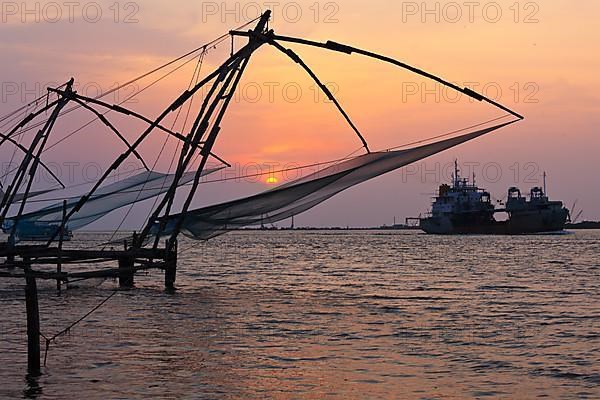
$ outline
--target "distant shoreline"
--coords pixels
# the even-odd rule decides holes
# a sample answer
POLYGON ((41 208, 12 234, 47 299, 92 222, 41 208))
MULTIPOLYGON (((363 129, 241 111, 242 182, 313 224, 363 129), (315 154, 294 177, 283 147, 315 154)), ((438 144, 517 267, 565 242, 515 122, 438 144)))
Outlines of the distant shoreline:
MULTIPOLYGON (((250 227, 233 229, 230 231, 311 231, 355 231, 378 230, 390 231, 395 230, 403 230, 405 231, 420 230, 419 226, 395 225, 389 226, 383 225, 385 226, 373 227, 297 227, 293 228, 289 227, 250 227)), ((566 224, 565 229, 586 230, 600 230, 600 221, 585 221, 574 224, 566 224)), ((82 230, 81 233, 112 233, 112 231, 96 230, 82 230)), ((133 230, 123 230, 119 232, 133 232, 133 230)))
MULTIPOLYGON (((252 227, 233 229, 236 231, 289 231, 293 230, 298 231, 348 231, 381 230, 421 230, 418 226, 398 225, 389 226, 383 225, 385 226, 373 227, 297 227, 293 228, 289 227, 252 227)), ((587 230, 592 230, 596 229, 600 230, 600 221, 586 221, 574 224, 566 224, 564 229, 587 230)))
POLYGON ((565 228, 568 229, 600 229, 600 221, 585 221, 573 224, 570 223, 566 224, 565 228))

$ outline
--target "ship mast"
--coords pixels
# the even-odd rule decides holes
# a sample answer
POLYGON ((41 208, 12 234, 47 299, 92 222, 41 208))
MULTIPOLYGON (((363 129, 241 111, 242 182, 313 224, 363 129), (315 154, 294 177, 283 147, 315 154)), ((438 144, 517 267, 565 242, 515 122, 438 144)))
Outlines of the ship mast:
POLYGON ((543 173, 543 187, 544 195, 548 196, 547 195, 546 186, 546 179, 547 175, 545 170, 543 173))
POLYGON ((459 177, 459 173, 458 162, 456 158, 454 164, 455 169, 454 174, 454 186, 457 187, 458 187, 460 178, 459 177))

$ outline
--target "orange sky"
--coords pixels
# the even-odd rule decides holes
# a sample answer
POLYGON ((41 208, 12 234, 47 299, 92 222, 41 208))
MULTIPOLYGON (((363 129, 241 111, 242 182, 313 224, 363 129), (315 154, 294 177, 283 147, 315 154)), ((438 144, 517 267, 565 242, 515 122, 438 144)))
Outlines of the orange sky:
MULTIPOLYGON (((201 2, 154 0, 128 4, 103 1, 86 6, 86 1, 70 11, 62 2, 56 10, 48 2, 16 4, 16 9, 2 5, 2 61, 0 68, 3 83, 0 114, 6 113, 34 97, 48 82, 63 82, 73 75, 85 94, 94 95, 96 90, 106 90, 208 41, 256 16, 258 6, 272 5, 274 17, 271 25, 279 34, 342 42, 391 56, 463 85, 468 84, 527 116, 525 121, 472 143, 431 158, 408 170, 396 172, 353 189, 298 218, 301 225, 372 225, 390 223, 393 217, 417 215, 428 208, 429 196, 444 178, 435 171, 455 159, 474 164, 481 183, 502 199, 508 186, 517 185, 525 190, 539 182, 542 170, 548 171, 550 195, 571 204, 576 198, 587 219, 600 219, 599 160, 596 153, 600 147, 598 101, 600 54, 596 18, 600 13, 599 2, 479 2, 405 2, 385 1, 201 2), (497 165, 503 172, 498 180, 490 176, 497 165)), ((250 164, 297 165, 340 158, 359 148, 361 144, 329 103, 319 94, 306 74, 285 57, 266 46, 255 55, 227 116, 215 151, 236 165, 234 174, 251 172, 250 164)), ((291 45, 337 94, 339 99, 375 149, 384 149, 466 126, 503 114, 489 105, 471 102, 403 70, 362 58, 291 45)), ((53 162, 94 162, 102 166, 121 150, 109 135, 94 128, 46 155, 53 162)), ((194 67, 192 63, 148 91, 129 107, 154 117, 188 85, 194 67)), ((265 176, 260 185, 209 185, 199 205, 261 189, 269 176, 265 176)), ((203 72, 213 69, 229 52, 228 42, 208 54, 203 72)), ((166 170, 175 147, 170 142, 158 166, 166 170)), ((145 147, 146 155, 158 152, 163 140, 158 136, 145 147)), ((135 137, 142 127, 121 120, 129 138, 135 137)), ((89 118, 84 115, 65 122, 65 129, 89 118)), ((127 95, 126 90, 108 101, 115 102, 127 95)))

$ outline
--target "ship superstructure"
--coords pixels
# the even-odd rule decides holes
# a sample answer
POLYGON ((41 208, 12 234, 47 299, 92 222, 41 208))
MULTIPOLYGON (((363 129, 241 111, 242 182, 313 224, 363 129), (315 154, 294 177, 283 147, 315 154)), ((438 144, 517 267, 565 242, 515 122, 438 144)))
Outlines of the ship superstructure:
POLYGON ((505 208, 496 208, 492 202, 490 193, 476 185, 474 175, 472 182, 465 178, 461 178, 457 162, 455 162, 455 168, 452 180, 452 186, 444 184, 439 187, 438 193, 433 202, 430 215, 419 219, 421 229, 428 233, 437 234, 521 234, 559 231, 563 230, 569 216, 569 212, 560 201, 550 201, 543 188, 537 187, 532 188, 529 197, 523 196, 518 188, 512 186, 508 192, 508 197, 505 208), (509 218, 501 222, 495 219, 495 213, 507 213, 509 218))

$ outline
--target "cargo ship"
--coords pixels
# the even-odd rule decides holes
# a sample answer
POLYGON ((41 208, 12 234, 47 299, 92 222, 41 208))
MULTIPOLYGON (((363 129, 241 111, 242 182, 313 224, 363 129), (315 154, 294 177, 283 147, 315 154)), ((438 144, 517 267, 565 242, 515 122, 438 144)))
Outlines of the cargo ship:
POLYGON ((492 202, 490 193, 476 185, 474 176, 472 182, 460 176, 457 161, 455 167, 452 185, 444 184, 439 187, 438 193, 434 200, 430 214, 423 218, 418 218, 420 228, 428 234, 487 234, 510 235, 555 232, 563 231, 569 219, 569 210, 563 206, 562 201, 550 201, 545 192, 545 188, 535 187, 531 189, 529 196, 524 196, 518 188, 512 186, 508 191, 508 198, 503 208, 496 208, 492 202), (496 213, 507 213, 507 220, 495 220, 496 213))

